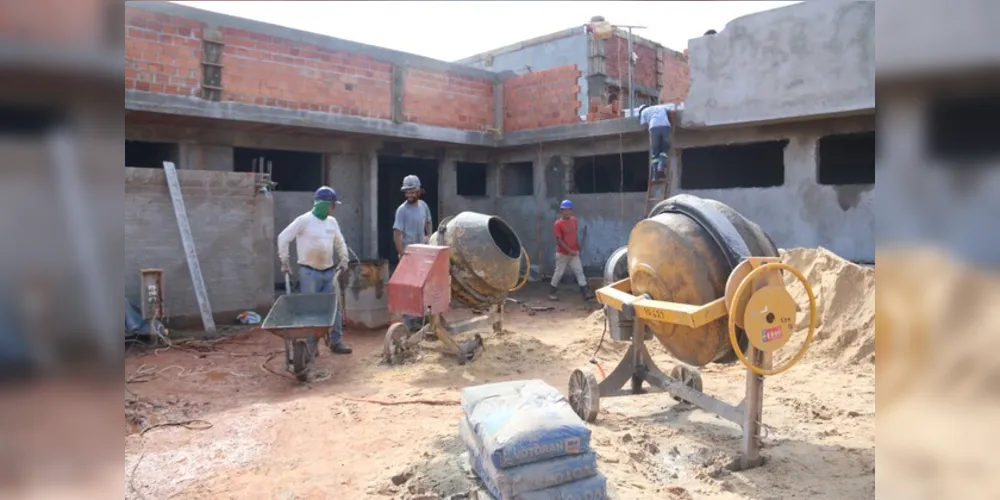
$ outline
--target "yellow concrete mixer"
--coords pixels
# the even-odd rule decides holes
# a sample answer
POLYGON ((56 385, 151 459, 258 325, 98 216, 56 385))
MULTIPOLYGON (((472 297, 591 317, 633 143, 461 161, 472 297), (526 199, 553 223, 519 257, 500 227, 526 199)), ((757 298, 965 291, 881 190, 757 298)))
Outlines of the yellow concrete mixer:
POLYGON ((626 249, 615 252, 605 268, 607 285, 597 291, 597 298, 605 307, 614 339, 631 341, 630 349, 618 366, 599 383, 590 367, 574 370, 569 381, 569 400, 580 417, 592 423, 598 415, 600 398, 627 394, 622 387, 631 382, 631 394, 643 394, 643 382, 669 393, 677 400, 687 402, 743 427, 742 455, 730 468, 740 470, 761 465, 760 442, 763 377, 785 372, 801 359, 812 340, 816 324, 816 299, 806 278, 799 271, 781 262, 776 246, 760 227, 721 202, 680 194, 658 203, 631 231, 626 249), (712 363, 731 363, 738 360, 748 368, 745 400, 735 407, 702 392, 702 380, 696 368, 712 363), (808 298, 808 329, 799 351, 780 366, 773 367, 772 354, 787 344, 794 334, 799 307, 784 284, 783 272, 791 273, 805 288, 808 298), (654 363, 644 342, 654 336, 679 363, 667 376, 654 363))

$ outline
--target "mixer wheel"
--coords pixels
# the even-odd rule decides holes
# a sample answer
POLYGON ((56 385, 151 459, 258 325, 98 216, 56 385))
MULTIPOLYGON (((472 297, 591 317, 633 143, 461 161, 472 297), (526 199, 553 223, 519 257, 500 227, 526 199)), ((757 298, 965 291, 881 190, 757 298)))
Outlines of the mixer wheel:
POLYGON ((569 401, 571 406, 579 417, 590 424, 595 421, 599 411, 599 385, 595 376, 589 368, 580 368, 574 370, 569 381, 569 401))
POLYGON ((387 364, 400 364, 408 349, 407 341, 410 335, 410 329, 403 323, 394 323, 388 329, 385 337, 383 355, 384 359, 387 364))
MULTIPOLYGON (((684 365, 677 365, 671 370, 670 377, 681 382, 686 386, 700 392, 703 392, 703 386, 702 379, 699 372, 696 370, 684 365)), ((673 398, 675 401, 689 403, 691 403, 675 396, 673 398)))

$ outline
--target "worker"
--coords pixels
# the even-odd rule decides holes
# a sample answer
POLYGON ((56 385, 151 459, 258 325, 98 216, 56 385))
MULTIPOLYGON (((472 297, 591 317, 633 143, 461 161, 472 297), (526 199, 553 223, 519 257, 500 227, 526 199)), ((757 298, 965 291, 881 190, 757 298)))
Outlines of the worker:
POLYGON ((560 217, 554 222, 554 234, 557 246, 556 251, 556 263, 555 270, 550 283, 550 300, 558 300, 558 286, 568 266, 574 274, 584 300, 589 300, 593 297, 589 289, 579 254, 580 250, 578 238, 578 221, 572 214, 573 204, 570 200, 563 200, 560 204, 560 217))
MULTIPOLYGON (((423 191, 420 180, 416 175, 406 175, 403 180, 401 190, 404 194, 405 199, 396 210, 393 226, 393 239, 396 251, 400 259, 403 257, 406 247, 412 244, 422 244, 427 242, 432 231, 433 224, 430 208, 420 197, 423 191)), ((402 319, 404 324, 412 331, 417 331, 422 326, 423 318, 404 315, 402 319)))
MULTIPOLYGON (((334 293, 333 281, 336 273, 347 269, 349 261, 347 246, 337 221, 333 216, 335 207, 341 204, 334 189, 324 185, 315 192, 312 210, 295 218, 278 236, 278 251, 282 272, 290 274, 289 257, 289 244, 295 240, 298 259, 300 291, 304 293, 334 293)), ((338 354, 351 354, 352 350, 343 340, 343 312, 341 307, 337 307, 337 313, 328 335, 328 343, 332 352, 338 354)), ((311 346, 315 352, 316 340, 312 337, 311 346)), ((340 298, 334 295, 333 300, 337 302, 340 298)), ((289 357, 292 350, 286 349, 289 357)), ((287 359, 289 366, 292 360, 287 359)))
POLYGON ((640 124, 648 124, 650 142, 651 178, 655 180, 664 180, 670 146, 671 124, 669 113, 677 107, 672 103, 649 106, 645 105, 639 108, 640 124))

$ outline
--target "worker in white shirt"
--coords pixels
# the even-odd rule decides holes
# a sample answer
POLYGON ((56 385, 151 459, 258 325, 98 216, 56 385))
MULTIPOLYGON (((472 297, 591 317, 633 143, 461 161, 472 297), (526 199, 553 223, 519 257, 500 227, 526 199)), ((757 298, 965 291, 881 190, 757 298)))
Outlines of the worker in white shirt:
POLYGON ((671 123, 669 113, 677 107, 672 103, 639 107, 640 124, 648 124, 650 143, 651 167, 651 178, 659 181, 665 177, 665 169, 667 165, 667 159, 670 148, 671 123))
MULTIPOLYGON (((289 245, 294 239, 298 256, 300 291, 304 293, 334 293, 333 282, 336 270, 346 270, 349 262, 347 245, 336 220, 332 215, 335 207, 341 203, 333 189, 324 185, 315 192, 313 209, 299 216, 290 223, 278 236, 278 253, 283 273, 290 273, 289 258, 289 245)), ((352 350, 343 340, 343 309, 339 307, 328 336, 329 345, 332 352, 338 354, 351 354, 352 350)), ((316 348, 315 340, 311 347, 316 348)), ((285 351, 291 354, 292 348, 285 351)), ((340 300, 335 295, 333 300, 340 300)))

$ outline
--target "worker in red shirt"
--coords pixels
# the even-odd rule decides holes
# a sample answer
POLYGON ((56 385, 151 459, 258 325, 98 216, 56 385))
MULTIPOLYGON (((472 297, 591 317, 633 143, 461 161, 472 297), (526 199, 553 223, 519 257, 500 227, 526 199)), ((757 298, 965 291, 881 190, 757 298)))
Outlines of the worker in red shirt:
POLYGON ((584 300, 589 300, 593 297, 588 287, 581 260, 579 256, 578 225, 577 219, 572 215, 573 203, 569 200, 563 200, 560 205, 560 218, 554 222, 554 234, 557 246, 556 251, 556 263, 555 270, 550 283, 550 300, 558 300, 557 288, 568 266, 574 274, 584 300))

